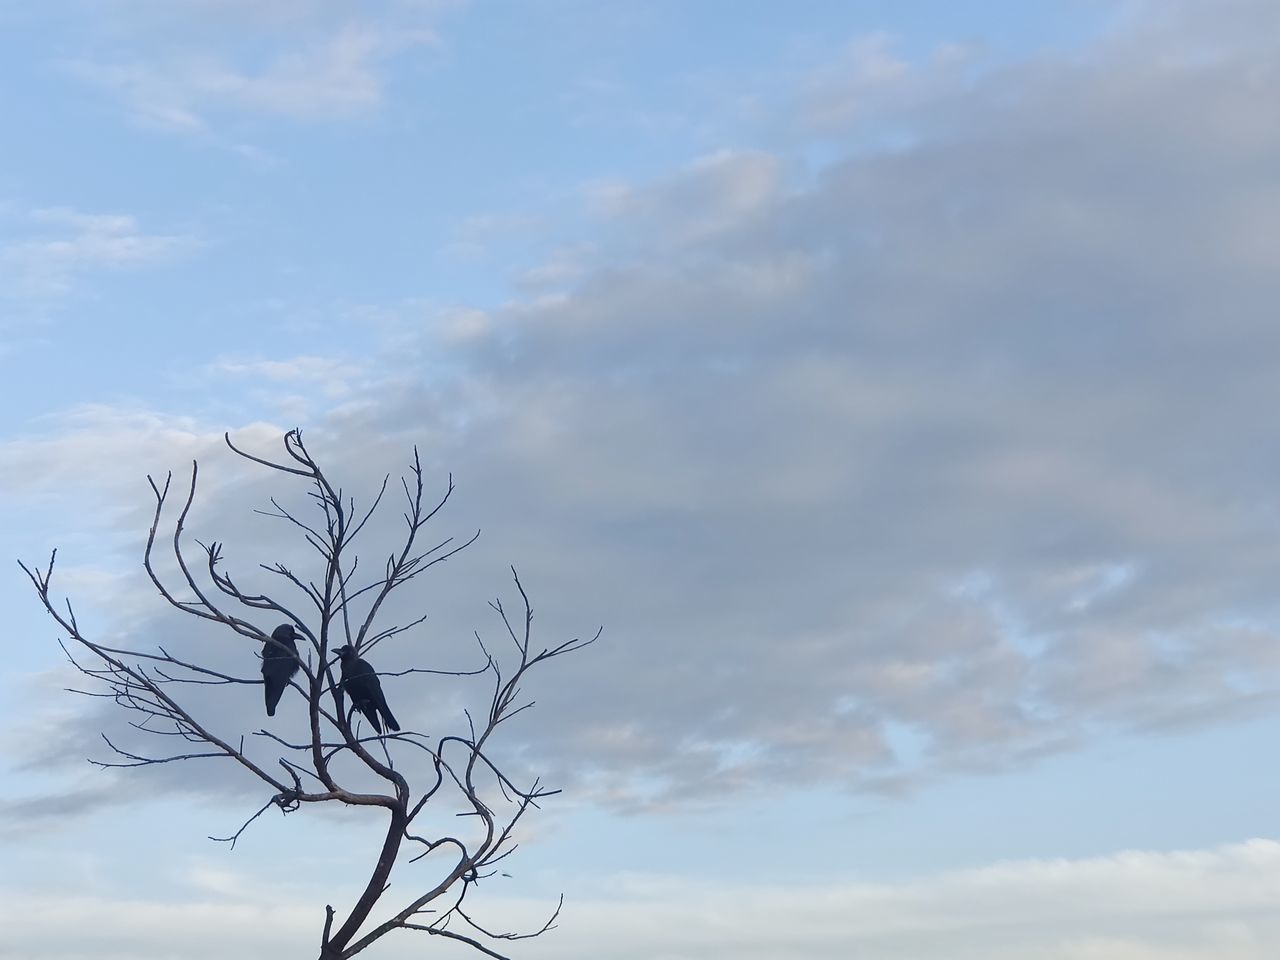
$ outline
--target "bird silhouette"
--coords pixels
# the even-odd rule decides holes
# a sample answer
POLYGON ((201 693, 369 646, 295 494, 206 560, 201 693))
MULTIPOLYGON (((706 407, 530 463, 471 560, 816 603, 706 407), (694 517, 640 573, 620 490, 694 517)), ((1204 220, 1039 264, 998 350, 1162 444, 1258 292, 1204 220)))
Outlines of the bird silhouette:
POLYGON ((266 711, 268 716, 274 716, 276 708, 290 679, 299 667, 296 643, 298 636, 292 624, 282 624, 273 630, 270 641, 264 641, 261 670, 263 677, 266 711))
POLYGON ((341 686, 351 698, 353 706, 360 711, 379 734, 383 732, 379 714, 391 731, 399 731, 400 727, 387 705, 376 671, 368 662, 360 658, 353 647, 345 645, 335 651, 341 659, 341 686))

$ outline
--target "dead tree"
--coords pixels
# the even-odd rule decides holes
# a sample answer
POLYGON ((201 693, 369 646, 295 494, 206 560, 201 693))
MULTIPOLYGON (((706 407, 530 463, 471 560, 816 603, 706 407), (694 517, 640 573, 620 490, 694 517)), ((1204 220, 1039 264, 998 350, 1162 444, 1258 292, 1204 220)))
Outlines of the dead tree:
POLYGON ((403 538, 374 578, 359 582, 353 543, 383 502, 390 476, 363 512, 333 484, 305 447, 299 429, 284 435, 285 461, 278 462, 243 451, 224 437, 234 453, 284 478, 303 481, 316 512, 305 516, 272 497, 270 509, 255 511, 287 525, 310 546, 318 577, 276 562, 259 565, 282 582, 281 594, 243 592, 222 564, 222 543, 197 541, 199 564, 190 563, 183 531, 196 496, 198 465, 193 461, 188 490, 161 548, 161 531, 170 497, 172 472, 160 483, 148 476, 156 504, 144 555, 144 568, 162 597, 180 612, 219 624, 279 658, 284 648, 269 637, 273 623, 291 623, 298 637, 298 669, 288 684, 306 700, 307 729, 292 737, 256 730, 281 753, 275 768, 248 755, 242 736, 230 734, 183 702, 188 685, 260 684, 262 680, 211 669, 191 656, 110 646, 86 636, 69 601, 50 595, 56 549, 45 567, 22 565, 42 604, 67 635, 62 647, 91 688, 72 692, 111 699, 131 715, 135 729, 183 744, 177 751, 153 755, 118 746, 103 734, 111 758, 92 762, 105 767, 128 767, 217 758, 229 760, 265 785, 271 796, 232 836, 216 838, 234 845, 248 826, 273 806, 287 814, 311 804, 335 802, 384 813, 387 830, 361 895, 344 917, 326 905, 318 960, 350 958, 392 931, 410 930, 465 943, 489 957, 504 957, 495 947, 503 942, 537 936, 552 928, 564 897, 540 929, 519 933, 489 930, 476 919, 467 898, 516 847, 513 832, 530 808, 553 793, 537 780, 519 785, 495 761, 491 747, 500 727, 533 704, 521 697, 521 686, 533 668, 591 644, 601 634, 535 648, 530 600, 513 567, 511 572, 524 610, 513 617, 499 600, 490 604, 502 624, 502 651, 474 633, 479 666, 467 671, 414 666, 382 678, 429 673, 490 678, 487 707, 479 716, 466 712, 457 732, 430 737, 410 729, 378 734, 362 729, 338 675, 336 650, 346 644, 362 655, 421 624, 426 615, 404 624, 382 624, 388 596, 475 541, 444 539, 424 548, 419 540, 454 491, 452 477, 438 502, 424 502, 424 476, 417 450, 401 485, 405 499, 403 538), (395 902, 391 918, 371 926, 366 923, 375 905, 390 894, 389 879, 398 859, 419 860, 435 852, 446 854, 435 882, 395 902), (434 835, 414 824, 422 811, 452 802, 470 830, 434 835), (167 584, 155 564, 161 550, 171 550, 178 578, 167 584), (354 772, 379 789, 353 789, 354 772))

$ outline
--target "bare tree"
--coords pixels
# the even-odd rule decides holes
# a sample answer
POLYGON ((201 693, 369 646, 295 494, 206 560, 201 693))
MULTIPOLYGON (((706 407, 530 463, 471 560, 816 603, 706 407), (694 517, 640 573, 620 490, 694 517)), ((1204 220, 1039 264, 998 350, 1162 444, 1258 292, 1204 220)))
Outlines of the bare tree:
POLYGON ((232 836, 216 838, 234 845, 246 828, 273 805, 286 814, 309 804, 335 802, 384 812, 387 830, 362 893, 344 917, 326 905, 318 960, 350 958, 394 930, 411 930, 464 943, 489 957, 502 958, 495 946, 547 932, 558 917, 563 896, 541 928, 521 933, 490 930, 476 919, 466 898, 517 847, 512 833, 532 806, 554 793, 537 779, 521 785, 501 769, 490 750, 498 728, 534 704, 522 698, 521 687, 532 668, 591 644, 601 634, 537 648, 532 640, 532 605, 515 569, 511 570, 523 609, 513 615, 497 600, 490 604, 500 621, 504 654, 475 634, 478 666, 468 671, 417 666, 380 676, 403 677, 425 673, 489 677, 487 704, 482 715, 465 714, 464 730, 432 737, 410 730, 364 731, 354 707, 355 684, 344 685, 336 670, 338 649, 345 644, 361 655, 421 624, 425 615, 404 624, 383 624, 388 597, 433 566, 446 560, 476 540, 421 543, 425 529, 454 492, 452 477, 438 502, 424 502, 424 474, 417 450, 401 485, 405 500, 403 538, 375 576, 361 583, 353 544, 383 502, 391 476, 385 477, 369 508, 361 511, 323 472, 296 429, 283 436, 286 459, 280 463, 241 450, 225 437, 232 452, 283 477, 304 481, 315 512, 305 516, 272 497, 270 509, 255 511, 289 526, 310 547, 318 577, 274 561, 259 566, 282 582, 283 597, 242 590, 222 566, 222 544, 197 541, 199 564, 191 564, 183 531, 196 496, 198 465, 192 462, 190 483, 162 549, 160 532, 171 497, 172 472, 160 483, 148 476, 156 504, 144 555, 144 568, 164 600, 183 613, 222 625, 275 658, 292 657, 299 667, 288 684, 306 699, 308 730, 287 738, 260 728, 254 733, 282 753, 274 767, 251 756, 242 737, 228 734, 190 705, 189 685, 227 686, 263 682, 202 666, 198 657, 109 646, 85 636, 69 600, 59 601, 50 593, 56 549, 45 567, 22 565, 44 607, 68 635, 62 646, 72 664, 91 682, 83 695, 109 698, 131 715, 134 729, 183 744, 175 751, 154 755, 117 745, 103 733, 110 759, 92 761, 103 767, 132 767, 215 758, 229 759, 267 787, 271 796, 232 836), (437 851, 447 855, 433 884, 392 905, 396 911, 383 922, 367 925, 372 910, 388 892, 392 869, 401 858, 417 861, 437 851), (423 810, 451 803, 469 828, 454 835, 433 834, 415 824, 423 810), (295 653, 249 618, 256 614, 292 625, 300 642, 295 653), (176 579, 171 585, 157 572, 158 553, 171 550, 176 579), (357 780, 374 785, 374 789, 354 789, 357 780))

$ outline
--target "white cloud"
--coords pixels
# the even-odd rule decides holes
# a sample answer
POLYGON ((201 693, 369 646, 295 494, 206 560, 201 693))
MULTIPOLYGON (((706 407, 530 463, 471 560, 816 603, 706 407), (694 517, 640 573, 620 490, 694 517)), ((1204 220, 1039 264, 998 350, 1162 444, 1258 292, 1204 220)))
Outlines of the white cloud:
POLYGON ((834 63, 825 64, 810 77, 800 98, 799 120, 802 126, 810 130, 827 133, 848 128, 851 123, 866 119, 874 113, 884 112, 926 95, 928 91, 920 89, 922 79, 931 77, 929 71, 913 65, 894 52, 895 38, 883 33, 872 33, 854 39, 834 63))
POLYGON ((205 369, 207 374, 234 377, 244 377, 280 383, 317 383, 329 396, 344 396, 350 393, 352 380, 360 375, 363 369, 360 365, 336 359, 310 355, 302 355, 283 360, 221 358, 207 365, 205 369))
MULTIPOLYGON (((559 927, 544 938, 519 943, 518 957, 617 960, 753 960, 802 955, 817 959, 907 960, 1268 960, 1280 929, 1280 843, 1256 839, 1245 844, 1171 853, 1131 851, 1085 860, 1019 861, 894 883, 854 882, 765 884, 733 881, 697 882, 678 876, 582 877, 572 881, 559 927)), ((327 891, 311 890, 305 877, 271 890, 227 868, 198 867, 173 896, 155 900, 7 892, 0 907, 9 947, 19 955, 64 960, 91 954, 106 959, 160 954, 183 960, 232 954, 250 960, 278 956, 315 939, 327 891), (191 888, 206 895, 192 901, 181 894, 191 888)), ((485 917, 506 928, 537 927, 546 916, 546 900, 502 898, 496 891, 486 899, 485 917)), ((380 943, 379 954, 394 960, 420 955, 423 940, 403 933, 380 943)))
MULTIPOLYGON (((222 432, 187 417, 174 417, 140 410, 88 404, 44 420, 45 434, 8 439, 0 448, 0 473, 6 486, 18 494, 46 486, 69 487, 85 479, 84 487, 98 487, 114 470, 130 474, 135 482, 142 478, 139 472, 154 471, 167 464, 181 464, 222 446, 222 432), (92 477, 86 477, 86 467, 92 467, 92 477)), ((249 434, 261 439, 264 431, 275 441, 279 433, 278 428, 259 425, 246 428, 249 434)))
MULTIPOLYGON (((62 64, 74 76, 117 95, 141 123, 210 137, 219 112, 236 111, 318 122, 365 113, 383 104, 389 63, 405 52, 440 43, 432 23, 454 4, 371 3, 356 19, 348 8, 326 3, 247 4, 220 1, 186 6, 179 11, 139 8, 122 15, 121 23, 131 25, 137 50, 71 58, 62 64)), ((243 145, 231 145, 240 150, 257 149, 243 145)))
POLYGON ((374 59, 380 48, 379 37, 368 28, 351 25, 322 41, 281 54, 256 71, 238 68, 215 58, 198 56, 161 66, 138 64, 102 64, 80 61, 67 65, 76 76, 113 90, 125 97, 140 118, 162 125, 193 130, 206 126, 199 113, 204 104, 222 104, 301 118, 316 119, 364 110, 382 102, 382 81, 374 71, 374 59))
POLYGON ((143 266, 167 260, 194 246, 194 238, 185 235, 149 233, 143 230, 134 217, 122 214, 93 214, 66 207, 35 209, 26 218, 32 226, 25 236, 0 244, 0 276, 7 281, 9 297, 40 301, 61 297, 73 289, 76 279, 87 272, 143 266))

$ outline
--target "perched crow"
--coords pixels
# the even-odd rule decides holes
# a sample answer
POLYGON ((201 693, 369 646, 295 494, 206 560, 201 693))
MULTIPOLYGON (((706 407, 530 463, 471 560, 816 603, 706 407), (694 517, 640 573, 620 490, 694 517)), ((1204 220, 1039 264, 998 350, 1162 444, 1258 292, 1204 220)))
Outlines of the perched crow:
POLYGON ((290 679, 298 668, 296 640, 298 636, 291 624, 282 624, 273 630, 270 641, 264 641, 262 657, 262 670, 267 716, 274 716, 275 710, 290 679))
POLYGON ((341 681, 344 691, 350 696, 353 706, 360 711, 379 734, 383 732, 379 713, 390 730, 398 731, 400 727, 387 705, 376 671, 368 662, 358 657, 355 650, 349 645, 344 645, 336 650, 341 659, 341 681))

